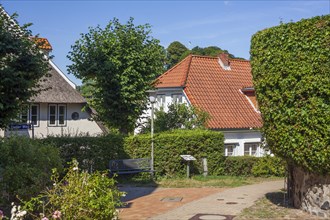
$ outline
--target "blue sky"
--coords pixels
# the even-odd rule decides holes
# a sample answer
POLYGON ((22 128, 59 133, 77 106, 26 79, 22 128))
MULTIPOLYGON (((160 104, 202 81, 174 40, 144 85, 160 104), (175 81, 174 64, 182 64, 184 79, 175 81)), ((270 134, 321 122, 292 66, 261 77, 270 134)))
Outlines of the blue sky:
MULTIPOLYGON (((152 27, 152 36, 160 41, 161 45, 167 47, 172 41, 179 41, 189 48, 196 46, 204 47, 209 46, 217 46, 228 51, 236 56, 249 59, 250 40, 252 35, 258 31, 273 26, 279 25, 280 21, 286 22, 295 21, 320 15, 330 14, 330 0, 276 1, 250 1, 246 0, 218 1, 173 1, 133 1, 77 1, 32 1, 0 0, 0 2, 9 14, 16 12, 20 15, 18 20, 20 24, 33 23, 32 32, 48 39, 53 47, 54 61, 64 73, 67 73, 67 66, 71 63, 66 57, 72 44, 80 37, 80 33, 88 33, 88 27, 100 25, 103 27, 115 17, 119 19, 121 23, 125 23, 132 16, 135 20, 135 24, 142 24, 149 23, 152 27)), ((77 84, 81 84, 80 80, 69 74, 69 78, 77 84)))

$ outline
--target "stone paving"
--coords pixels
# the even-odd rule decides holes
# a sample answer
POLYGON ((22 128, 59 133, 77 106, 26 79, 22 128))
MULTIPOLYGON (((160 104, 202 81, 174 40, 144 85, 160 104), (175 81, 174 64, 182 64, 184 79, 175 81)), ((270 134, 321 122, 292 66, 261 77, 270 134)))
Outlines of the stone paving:
POLYGON ((179 207, 183 205, 196 200, 224 190, 220 188, 163 188, 141 187, 121 187, 120 190, 127 192, 127 196, 123 201, 127 203, 126 207, 120 209, 120 214, 119 216, 121 220, 138 220, 147 219, 153 216, 158 215, 179 207), (171 201, 174 198, 182 198, 180 202, 171 201), (161 201, 165 198, 171 198, 170 201, 161 201))
POLYGON ((255 201, 265 195, 266 193, 276 191, 284 187, 284 181, 273 181, 228 189, 220 188, 162 188, 140 187, 121 187, 120 190, 128 192, 128 194, 124 201, 127 202, 127 206, 120 209, 119 217, 123 220, 141 220, 145 219, 162 220, 181 220, 220 219, 231 220, 243 210, 243 209, 253 205, 255 201), (163 201, 165 197, 169 201, 163 201), (175 201, 181 199, 181 201, 175 201))

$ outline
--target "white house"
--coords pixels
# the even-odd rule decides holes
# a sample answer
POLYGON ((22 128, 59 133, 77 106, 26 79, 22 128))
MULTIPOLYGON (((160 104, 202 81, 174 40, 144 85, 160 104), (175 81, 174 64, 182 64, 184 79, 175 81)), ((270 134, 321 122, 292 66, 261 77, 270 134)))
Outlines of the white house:
MULTIPOLYGON (((0 136, 8 135, 15 133, 32 137, 41 138, 50 135, 58 136, 59 135, 89 135, 93 136, 101 134, 105 131, 103 126, 101 124, 91 120, 91 116, 92 112, 90 110, 84 111, 82 109, 87 103, 85 100, 76 89, 76 85, 66 77, 66 75, 54 64, 52 60, 49 60, 50 71, 49 72, 50 77, 43 77, 40 81, 41 88, 43 89, 37 96, 32 97, 27 108, 19 117, 22 123, 32 124, 33 129, 13 130, 0 131, 0 136)), ((43 42, 41 48, 46 55, 52 48, 47 39, 43 38, 36 39, 43 42)))
MULTIPOLYGON (((253 87, 250 63, 249 61, 237 59, 229 59, 227 54, 221 54, 217 57, 213 57, 190 55, 158 78, 155 84, 156 92, 155 96, 156 100, 155 107, 159 109, 162 105, 166 112, 168 104, 176 102, 195 106, 209 113, 210 119, 206 125, 210 129, 220 131, 224 133, 225 139, 225 150, 224 154, 227 156, 233 156, 248 155, 261 156, 265 153, 261 146, 262 135, 258 129, 262 127, 262 120, 259 112, 253 87)), ((150 114, 150 110, 147 114, 150 114)))

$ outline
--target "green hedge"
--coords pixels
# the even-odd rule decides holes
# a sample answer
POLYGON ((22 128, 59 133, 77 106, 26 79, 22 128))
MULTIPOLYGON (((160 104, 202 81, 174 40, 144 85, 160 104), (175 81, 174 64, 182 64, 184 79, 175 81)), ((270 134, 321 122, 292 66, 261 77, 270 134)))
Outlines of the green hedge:
MULTIPOLYGON (((172 130, 174 131, 165 132, 156 134, 154 138, 154 156, 156 175, 162 175, 173 176, 186 174, 186 165, 179 155, 188 154, 194 156, 197 160, 192 163, 192 169, 191 173, 197 174, 202 173, 202 158, 206 157, 208 162, 208 170, 210 175, 217 175, 223 170, 219 169, 219 164, 223 161, 224 143, 224 138, 222 133, 208 130, 172 130)), ((127 154, 132 158, 150 157, 151 147, 151 140, 150 135, 138 135, 134 136, 131 136, 125 139, 124 147, 127 154)))
POLYGON ((272 157, 267 155, 267 156, 262 157, 258 158, 258 160, 253 166, 251 172, 253 176, 275 176, 282 177, 285 175, 286 167, 286 163, 281 158, 277 157, 272 157))
POLYGON ((274 153, 311 171, 321 173, 330 173, 330 103, 329 99, 330 95, 330 15, 326 15, 303 20, 293 23, 284 24, 258 32, 252 37, 251 48, 251 61, 253 78, 258 100, 264 123, 263 129, 267 142, 274 153))
POLYGON ((228 157, 224 160, 222 165, 223 169, 222 175, 233 176, 256 176, 254 177, 263 176, 263 177, 274 176, 283 177, 285 174, 286 165, 283 160, 277 157, 273 157, 266 155, 268 156, 260 157, 244 156, 228 157))
POLYGON ((233 157, 227 157, 225 161, 224 162, 223 173, 224 175, 235 176, 252 176, 252 169, 259 159, 258 157, 246 156, 237 156, 233 157))
POLYGON ((0 139, 0 205, 5 207, 10 205, 13 202, 17 201, 16 194, 21 199, 27 199, 38 194, 42 190, 51 183, 50 178, 53 168, 57 168, 60 172, 62 169, 62 162, 57 149, 49 144, 43 144, 36 140, 34 140, 24 137, 13 137, 9 138, 4 138, 0 139))
POLYGON ((116 134, 109 134, 105 136, 91 137, 90 136, 84 137, 50 137, 40 140, 41 142, 46 143, 50 143, 55 146, 60 150, 60 154, 64 161, 66 167, 68 162, 71 162, 74 157, 79 162, 79 166, 83 169, 91 171, 103 171, 108 169, 109 160, 113 159, 122 158, 128 158, 128 156, 124 153, 123 148, 123 136, 116 134))

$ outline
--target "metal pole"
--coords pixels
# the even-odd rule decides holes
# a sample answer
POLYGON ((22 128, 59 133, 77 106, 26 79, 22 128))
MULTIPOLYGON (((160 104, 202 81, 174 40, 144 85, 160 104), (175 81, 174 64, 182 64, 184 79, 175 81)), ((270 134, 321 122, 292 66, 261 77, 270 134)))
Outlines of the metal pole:
POLYGON ((187 177, 189 180, 190 174, 190 162, 188 159, 187 164, 187 177))
POLYGON ((151 102, 151 108, 152 106, 151 111, 151 169, 152 171, 151 174, 153 178, 154 164, 154 142, 153 138, 154 132, 154 102, 151 102))

